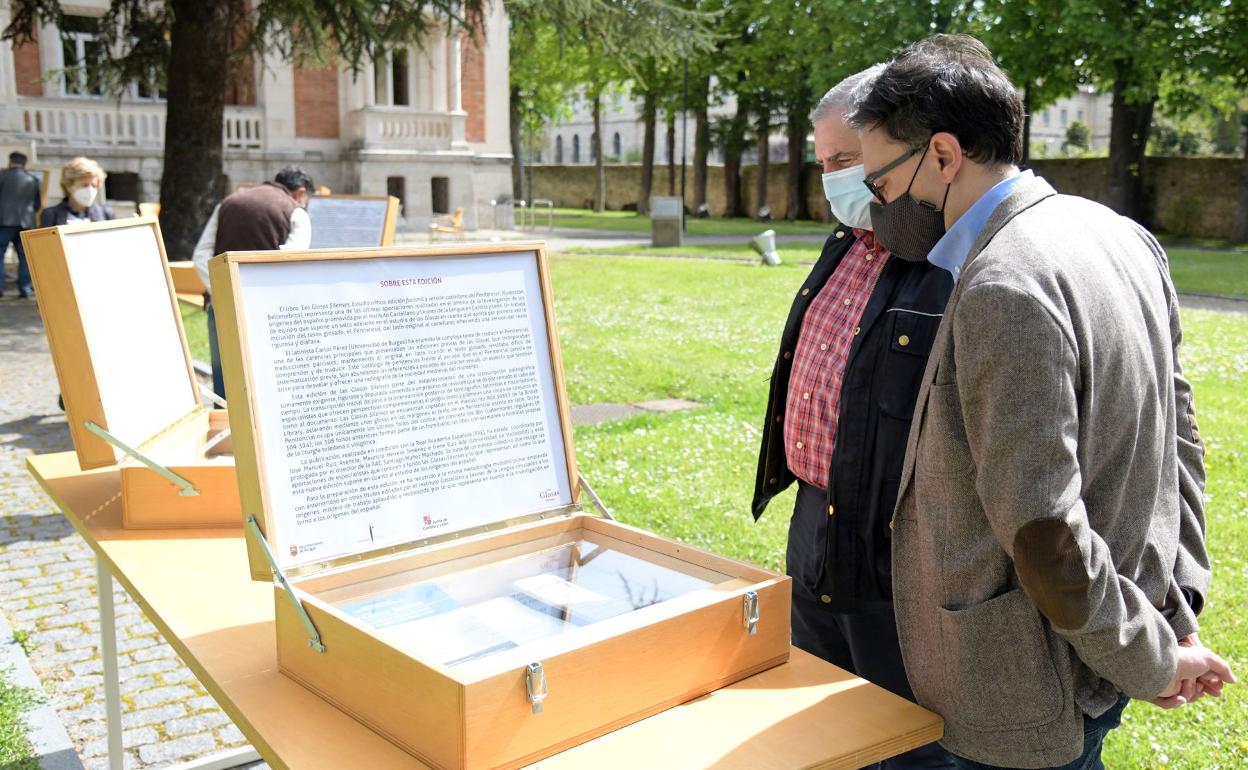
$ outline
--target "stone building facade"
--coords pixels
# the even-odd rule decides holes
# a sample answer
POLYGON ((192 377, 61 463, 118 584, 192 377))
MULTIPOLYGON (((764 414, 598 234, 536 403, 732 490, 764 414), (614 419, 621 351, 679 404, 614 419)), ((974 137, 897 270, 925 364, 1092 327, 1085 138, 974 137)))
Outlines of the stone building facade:
MULTIPOLYGON (((469 229, 492 200, 510 191, 507 18, 501 2, 494 2, 485 19, 484 34, 475 39, 441 26, 426 39, 396 50, 352 73, 347 67, 304 68, 273 58, 254 63, 228 85, 224 123, 225 171, 231 185, 270 180, 282 165, 298 164, 335 193, 392 194, 404 201, 400 228, 423 229, 433 216, 462 209, 469 229)), ((69 158, 83 154, 97 159, 109 174, 107 197, 121 201, 157 201, 163 162, 165 106, 162 92, 148 84, 134 83, 120 98, 104 93, 90 77, 71 77, 65 69, 101 55, 97 29, 109 0, 79 0, 66 6, 65 37, 54 27, 39 28, 35 42, 16 47, 0 41, 0 150, 33 153, 32 165, 50 170, 49 201, 60 200, 57 169, 69 158)), ((0 18, 10 18, 8 3, 0 2, 0 18)))

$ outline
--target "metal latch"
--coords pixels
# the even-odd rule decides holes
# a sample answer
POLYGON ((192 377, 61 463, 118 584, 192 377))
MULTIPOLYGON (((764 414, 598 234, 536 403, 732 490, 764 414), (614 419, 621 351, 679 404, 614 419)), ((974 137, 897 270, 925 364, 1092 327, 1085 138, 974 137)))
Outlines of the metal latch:
POLYGON ((549 693, 544 670, 541 662, 532 662, 526 668, 526 684, 528 699, 532 706, 532 713, 537 714, 541 713, 543 709, 543 702, 549 693))
POLYGON ((760 617, 758 596, 756 592, 752 590, 744 594, 743 622, 750 636, 756 635, 758 621, 760 617))

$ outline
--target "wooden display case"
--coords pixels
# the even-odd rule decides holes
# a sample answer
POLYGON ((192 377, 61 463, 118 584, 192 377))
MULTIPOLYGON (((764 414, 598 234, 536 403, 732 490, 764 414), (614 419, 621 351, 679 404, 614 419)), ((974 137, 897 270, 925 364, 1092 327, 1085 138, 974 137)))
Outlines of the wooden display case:
POLYGON ((311 248, 343 248, 389 246, 393 241, 400 206, 398 198, 391 196, 382 196, 318 194, 309 198, 307 208, 312 225, 312 235, 311 248))
POLYGON ((152 217, 36 229, 22 234, 75 449, 82 469, 119 464, 123 491, 121 500, 125 525, 138 528, 193 527, 236 527, 241 510, 228 436, 221 435, 228 425, 225 414, 202 407, 158 224, 152 217), (139 462, 144 457, 156 467, 139 462))
POLYGON ((790 587, 786 577, 612 521, 577 472, 544 247, 534 242, 340 251, 230 253, 216 257, 210 265, 227 388, 237 396, 230 411, 253 579, 273 581, 280 670, 435 768, 520 767, 788 660, 790 587), (603 513, 591 516, 582 495, 603 513))

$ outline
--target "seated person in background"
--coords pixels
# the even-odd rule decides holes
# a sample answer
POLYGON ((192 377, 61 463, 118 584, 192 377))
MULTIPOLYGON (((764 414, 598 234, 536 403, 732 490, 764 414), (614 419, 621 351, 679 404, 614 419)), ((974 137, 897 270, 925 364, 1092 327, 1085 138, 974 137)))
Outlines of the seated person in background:
POLYGON ((64 196, 61 202, 42 211, 39 218, 39 227, 49 227, 78 222, 91 222, 115 219, 114 211, 103 204, 103 186, 106 174, 98 163, 86 157, 77 157, 68 162, 62 169, 60 183, 64 196))

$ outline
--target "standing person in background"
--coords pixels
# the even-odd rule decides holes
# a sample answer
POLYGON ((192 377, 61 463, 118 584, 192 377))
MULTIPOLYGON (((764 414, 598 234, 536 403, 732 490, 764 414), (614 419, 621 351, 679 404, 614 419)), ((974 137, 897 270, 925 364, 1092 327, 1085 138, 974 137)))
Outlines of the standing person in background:
POLYGON ((114 211, 103 204, 103 186, 107 175, 97 161, 84 157, 76 157, 62 167, 60 185, 65 197, 55 206, 44 208, 39 217, 39 227, 48 227, 80 222, 91 222, 115 219, 114 211))
POLYGON ((279 171, 274 180, 230 194, 213 212, 201 235, 193 254, 194 265, 206 290, 205 296, 214 394, 225 396, 208 270, 208 260, 217 254, 232 251, 246 251, 309 248, 313 228, 305 207, 309 197, 315 189, 314 181, 300 167, 288 166, 279 171))
MULTIPOLYGON (((0 267, 3 262, 3 256, 10 243, 14 245, 18 260, 18 271, 17 278, 18 298, 24 299, 30 296, 33 291, 24 248, 20 238, 20 232, 34 227, 35 215, 41 204, 40 185, 36 177, 24 169, 28 158, 20 152, 14 152, 9 155, 9 166, 0 173, 0 267)), ((0 271, 0 293, 6 280, 0 271)))

